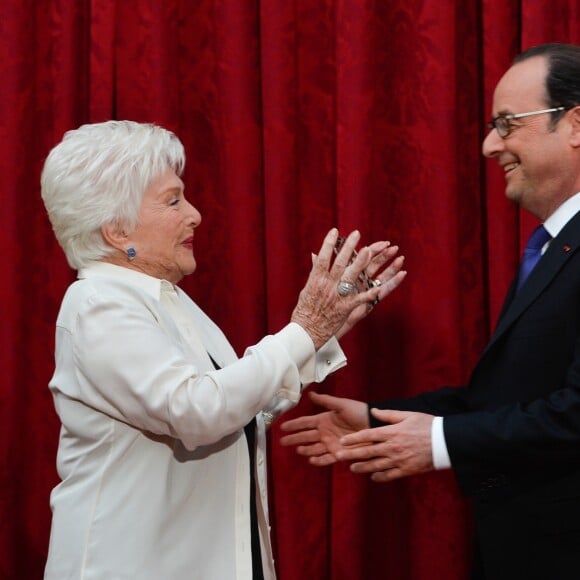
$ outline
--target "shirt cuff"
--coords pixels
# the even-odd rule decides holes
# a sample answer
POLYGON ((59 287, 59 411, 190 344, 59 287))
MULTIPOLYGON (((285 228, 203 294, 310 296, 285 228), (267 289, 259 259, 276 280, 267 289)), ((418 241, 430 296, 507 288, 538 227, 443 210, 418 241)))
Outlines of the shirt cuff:
POLYGON ((451 461, 448 452, 444 434, 443 423, 443 417, 435 417, 432 422, 431 429, 432 457, 433 463, 435 470, 439 470, 451 468, 451 461))
POLYGON ((303 366, 300 370, 300 374, 303 385, 307 385, 314 382, 319 383, 323 381, 330 375, 347 364, 346 358, 336 338, 332 337, 329 341, 318 350, 303 366))
POLYGON ((275 335, 282 343, 299 370, 301 383, 305 385, 315 382, 320 383, 330 374, 346 365, 346 358, 337 340, 333 337, 316 352, 310 335, 297 323, 291 322, 275 335))

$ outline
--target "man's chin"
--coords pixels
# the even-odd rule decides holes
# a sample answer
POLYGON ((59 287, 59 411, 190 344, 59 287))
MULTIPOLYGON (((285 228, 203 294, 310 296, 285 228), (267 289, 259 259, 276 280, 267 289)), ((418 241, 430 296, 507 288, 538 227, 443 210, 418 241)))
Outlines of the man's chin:
POLYGON ((522 196, 522 194, 520 190, 515 188, 508 185, 506 188, 505 193, 506 198, 511 201, 517 204, 520 204, 522 196))

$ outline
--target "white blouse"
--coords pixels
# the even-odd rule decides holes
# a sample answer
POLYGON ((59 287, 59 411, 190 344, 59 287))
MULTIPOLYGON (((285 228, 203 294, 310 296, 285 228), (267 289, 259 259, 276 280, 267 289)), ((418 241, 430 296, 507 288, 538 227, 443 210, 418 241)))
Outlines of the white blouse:
POLYGON ((344 355, 334 338, 316 353, 309 335, 294 322, 249 348, 240 360, 221 331, 184 292, 168 283, 123 267, 97 262, 79 272, 79 279, 67 289, 57 320, 55 370, 49 386, 62 424, 57 461, 61 482, 50 494, 53 516, 48 559, 44 578, 48 580, 251 580, 250 493, 249 459, 243 427, 257 416, 256 468, 257 504, 265 579, 275 578, 269 534, 266 487, 265 423, 298 403, 302 385, 320 381, 346 363, 344 355), (177 314, 162 296, 173 293, 183 312, 177 314), (223 368, 215 371, 208 354, 223 368))

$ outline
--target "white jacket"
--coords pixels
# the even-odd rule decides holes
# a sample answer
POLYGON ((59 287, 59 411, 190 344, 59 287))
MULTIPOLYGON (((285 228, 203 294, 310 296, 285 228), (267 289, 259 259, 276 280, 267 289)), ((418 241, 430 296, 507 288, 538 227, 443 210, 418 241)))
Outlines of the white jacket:
POLYGON ((344 355, 334 338, 315 354, 311 339, 301 327, 293 323, 249 348, 240 360, 219 328, 182 291, 161 280, 124 268, 99 262, 79 272, 79 279, 68 288, 58 316, 56 335, 56 367, 50 386, 62 425, 57 462, 61 482, 50 495, 53 518, 45 580, 251 580, 249 459, 243 427, 255 416, 258 424, 256 458, 258 492, 257 505, 265 579, 275 579, 268 524, 264 417, 276 416, 299 402, 301 385, 321 380, 345 364, 344 355), (163 291, 175 291, 203 348, 187 338, 162 300, 163 291), (223 368, 215 371, 207 353, 223 368))

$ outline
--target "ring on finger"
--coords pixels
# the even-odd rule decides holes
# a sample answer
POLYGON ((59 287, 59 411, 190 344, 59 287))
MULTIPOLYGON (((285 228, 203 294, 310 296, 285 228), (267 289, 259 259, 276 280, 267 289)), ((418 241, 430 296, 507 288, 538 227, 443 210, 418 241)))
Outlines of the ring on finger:
POLYGON ((358 293, 358 289, 356 285, 350 282, 341 279, 337 286, 337 291, 340 296, 343 297, 358 293))
MULTIPOLYGON (((373 280, 369 278, 367 284, 369 289, 382 286, 383 282, 379 279, 378 278, 373 280)), ((379 303, 380 299, 378 296, 375 299, 370 302, 369 303, 371 309, 379 303)))

